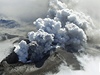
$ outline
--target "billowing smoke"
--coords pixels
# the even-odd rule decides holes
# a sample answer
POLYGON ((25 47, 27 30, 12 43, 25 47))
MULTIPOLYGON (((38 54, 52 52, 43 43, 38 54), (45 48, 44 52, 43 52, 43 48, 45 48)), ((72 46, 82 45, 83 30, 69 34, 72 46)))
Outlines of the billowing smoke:
MULTIPOLYGON (((68 9, 66 5, 63 3, 57 0, 51 1, 50 4, 50 9, 49 7, 47 18, 41 19, 43 18, 40 18, 35 21, 34 22, 35 27, 36 25, 37 31, 32 31, 28 33, 28 38, 30 42, 35 41, 36 41, 39 46, 37 47, 39 47, 37 51, 36 50, 37 55, 39 52, 42 58, 44 56, 43 53, 45 53, 49 51, 50 50, 52 50, 52 48, 57 48, 58 46, 62 48, 65 48, 72 51, 78 51, 82 49, 83 47, 84 49, 85 43, 86 45, 88 39, 87 36, 86 32, 87 30, 91 30, 92 28, 92 23, 90 19, 90 17, 86 16, 84 16, 86 15, 80 12, 81 13, 79 13, 75 11, 68 9)), ((26 53, 28 48, 27 48, 23 46, 22 49, 17 48, 16 50, 15 48, 15 51, 18 55, 20 58, 20 50, 22 55, 23 54, 24 56, 23 49, 26 50, 25 55, 26 53)), ((23 45, 27 44, 26 43, 21 41, 21 42, 18 47, 22 48, 20 47, 23 45), (21 43, 21 46, 20 45, 21 43)), ((19 61, 25 62, 22 60, 26 59, 24 58, 21 60, 19 61)))
MULTIPOLYGON (((96 49, 99 54, 100 46, 100 42, 98 39, 100 38, 99 31, 100 31, 99 27, 100 21, 99 23, 100 17, 99 12, 99 3, 100 1, 98 0, 92 1, 94 0, 60 0, 62 1, 54 0, 50 1, 49 6, 50 4, 49 9, 47 14, 48 2, 47 4, 48 0, 44 0, 42 3, 41 0, 20 0, 22 1, 16 0, 11 1, 9 0, 0 0, 0 13, 8 16, 9 17, 25 21, 25 22, 30 21, 37 19, 37 20, 33 22, 34 25, 37 29, 37 31, 32 31, 28 33, 28 39, 31 43, 34 41, 36 41, 38 45, 36 50, 35 50, 38 55, 40 55, 41 59, 44 55, 42 54, 45 53, 51 50, 54 48, 60 47, 65 48, 69 50, 78 51, 86 47, 84 46, 90 46, 86 48, 89 48, 87 52, 89 51, 89 53, 94 54, 96 49), (93 21, 94 22, 92 22, 91 18, 89 17, 90 15, 92 17, 93 21), (80 10, 84 12, 84 13, 78 11, 80 10), (62 3, 65 2, 66 2, 66 4, 62 3), (93 48, 97 48, 95 49, 93 50, 93 48), (68 5, 68 6, 66 5, 67 3, 68 5), (87 16, 85 15, 89 15, 89 16, 87 16), (89 45, 86 44, 88 43, 89 45)), ((53 75, 62 75, 66 74, 71 75, 92 75, 96 74, 98 75, 100 74, 99 69, 99 61, 100 61, 99 57, 97 57, 91 56, 93 57, 82 55, 82 57, 76 56, 80 64, 83 68, 81 70, 77 71, 75 71, 70 68, 64 64, 62 64, 59 68, 59 73, 53 75)), ((15 49, 15 53, 19 56, 19 61, 26 63, 27 62, 26 58, 28 57, 27 51, 28 53, 29 46, 26 42, 22 40, 19 44, 15 49)), ((52 75, 52 73, 48 73, 51 75, 52 75)))
POLYGON ((100 13, 99 15, 100 11, 99 8, 100 10, 100 4, 99 6, 100 1, 98 0, 79 0, 78 4, 76 8, 78 7, 78 9, 79 9, 91 16, 92 19, 98 22, 99 22, 99 25, 100 23, 99 20, 100 22, 100 13))

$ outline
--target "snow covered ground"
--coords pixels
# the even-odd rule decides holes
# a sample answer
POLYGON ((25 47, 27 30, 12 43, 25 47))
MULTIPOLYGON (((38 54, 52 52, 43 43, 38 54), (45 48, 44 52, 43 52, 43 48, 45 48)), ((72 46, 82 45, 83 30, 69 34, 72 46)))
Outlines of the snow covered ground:
POLYGON ((0 42, 0 61, 2 61, 10 52, 10 50, 13 46, 11 42, 12 41, 6 41, 4 42, 0 42))
MULTIPOLYGON (((40 54, 41 56, 43 51, 45 53, 50 50, 54 47, 57 48, 59 45, 59 47, 69 49, 67 50, 78 51, 82 50, 86 52, 87 52, 87 54, 80 57, 78 56, 76 56, 80 64, 83 68, 80 70, 76 71, 69 67, 64 64, 61 64, 59 68, 59 72, 53 75, 91 75, 97 74, 98 75, 100 74, 99 69, 100 57, 98 53, 99 53, 100 48, 99 44, 100 44, 99 38, 100 38, 99 32, 100 30, 99 26, 100 22, 99 23, 100 17, 99 13, 98 15, 99 10, 96 10, 97 13, 94 12, 94 8, 99 9, 99 5, 98 4, 100 1, 97 0, 95 1, 92 0, 88 7, 88 2, 90 2, 90 0, 79 0, 66 0, 68 1, 63 0, 59 1, 60 0, 51 0, 49 4, 49 2, 45 0, 44 3, 39 0, 38 1, 32 0, 27 1, 25 0, 23 6, 21 5, 18 7, 12 8, 13 4, 17 3, 18 4, 20 3, 18 2, 23 2, 23 0, 21 1, 18 0, 18 1, 15 0, 10 3, 8 1, 2 1, 0 0, 2 6, 0 7, 2 11, 3 12, 0 12, 6 14, 8 17, 11 16, 13 17, 9 17, 18 20, 19 18, 20 22, 21 23, 26 25, 23 25, 19 28, 9 29, 4 28, 0 28, 1 32, 7 32, 21 36, 25 36, 27 33, 28 39, 31 41, 29 42, 35 41, 37 42, 39 46, 43 47, 43 49, 40 54), (18 11, 14 11, 15 9, 16 8, 19 10, 19 8, 23 10, 24 11, 14 14, 18 11), (31 20, 35 21, 33 22, 33 26, 30 26, 32 25, 26 26, 31 22, 32 24, 31 20), (7 8, 9 6, 9 10, 13 10, 14 12, 11 13, 10 14, 7 8), (7 10, 4 9, 3 4, 8 4, 5 7, 7 10), (25 10, 24 6, 28 7, 25 10), (10 7, 9 4, 13 3, 12 4, 10 7), (23 15, 21 14, 24 12, 25 12, 23 15), (23 18, 27 18, 28 19, 23 19, 23 18), (21 21, 25 21, 24 23, 22 22, 21 21), (35 30, 34 32, 34 28, 36 28, 35 30), (2 29, 6 29, 6 31, 4 30, 2 29), (89 7, 92 6, 93 8, 89 7), (34 9, 39 8, 36 10, 34 9), (21 6, 23 7, 21 8, 20 8, 21 6), (53 44, 54 42, 55 44, 55 45, 53 44), (32 4, 33 6, 30 5, 32 4), (26 22, 28 22, 29 20, 29 23, 26 22), (28 1, 28 5, 27 3, 28 1), (97 6, 96 4, 97 2, 97 6), (85 3, 85 7, 84 5, 85 3), (86 11, 85 9, 86 7, 86 11), (48 12, 47 10, 48 8, 48 12), (94 55, 95 53, 95 57, 94 55)), ((26 62, 27 54, 28 47, 25 41, 21 41, 14 51, 17 53, 20 59, 20 61, 25 62, 26 62), (25 54, 20 52, 23 52, 24 49, 25 53, 25 54)), ((9 40, 0 42, 0 57, 0 61, 9 53, 10 49, 13 45, 13 40, 11 39, 9 40)), ((52 73, 45 73, 48 75, 52 75, 52 73)), ((40 50, 37 50, 37 53, 40 52, 40 50)))

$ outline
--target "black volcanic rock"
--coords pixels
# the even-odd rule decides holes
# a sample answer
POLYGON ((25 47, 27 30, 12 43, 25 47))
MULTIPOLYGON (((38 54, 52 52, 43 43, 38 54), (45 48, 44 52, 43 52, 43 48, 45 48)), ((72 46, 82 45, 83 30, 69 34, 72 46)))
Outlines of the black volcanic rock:
POLYGON ((8 64, 4 62, 4 64, 3 62, 4 68, 2 69, 6 70, 2 72, 5 73, 7 75, 45 75, 45 73, 50 72, 56 73, 60 70, 58 70, 58 66, 62 63, 64 63, 64 61, 68 63, 67 64, 68 66, 72 65, 73 66, 75 70, 79 70, 80 68, 79 62, 78 62, 73 53, 71 53, 61 49, 57 49, 56 52, 51 53, 50 56, 46 55, 42 60, 36 63, 31 63, 25 64, 21 63, 23 64, 19 63, 13 64, 8 64))
POLYGON ((17 63, 19 59, 18 60, 18 55, 14 52, 13 52, 7 56, 1 63, 4 61, 5 61, 9 64, 13 64, 17 63))

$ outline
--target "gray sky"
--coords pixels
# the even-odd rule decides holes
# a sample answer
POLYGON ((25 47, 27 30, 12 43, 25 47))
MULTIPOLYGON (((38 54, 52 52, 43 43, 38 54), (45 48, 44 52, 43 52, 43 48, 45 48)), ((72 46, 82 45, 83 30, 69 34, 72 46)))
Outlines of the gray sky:
POLYGON ((0 0, 0 13, 1 13, 8 16, 8 17, 20 19, 24 20, 28 20, 29 18, 29 20, 34 19, 40 17, 42 17, 46 15, 48 9, 47 8, 48 4, 48 0, 41 0, 43 1, 39 0, 0 0))
MULTIPOLYGON (((1 13, 11 18, 20 19, 18 20, 23 20, 27 21, 34 20, 39 17, 45 17, 47 13, 49 0, 0 0, 0 13, 1 13)), ((74 9, 79 9, 84 12, 91 16, 92 17, 97 20, 100 20, 100 13, 99 15, 100 11, 100 0, 60 0, 70 4, 74 7, 76 8, 74 9)))

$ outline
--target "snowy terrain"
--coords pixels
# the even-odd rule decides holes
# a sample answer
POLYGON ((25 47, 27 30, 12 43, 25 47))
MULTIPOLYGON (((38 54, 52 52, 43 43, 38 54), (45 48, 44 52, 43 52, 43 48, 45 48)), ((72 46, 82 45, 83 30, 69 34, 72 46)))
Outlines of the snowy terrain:
MULTIPOLYGON (((81 0, 82 1, 74 0, 76 1, 70 0, 71 1, 67 0, 68 1, 62 0, 63 1, 55 0, 51 0, 50 2, 46 1, 43 3, 40 2, 40 0, 37 1, 33 0, 29 0, 28 6, 29 4, 31 8, 31 2, 35 3, 33 4, 37 3, 38 4, 33 7, 34 9, 35 7, 39 8, 39 10, 35 10, 39 13, 34 12, 32 17, 32 13, 26 16, 18 17, 12 12, 12 16, 10 13, 3 13, 8 15, 8 17, 11 16, 15 19, 15 17, 18 21, 18 18, 22 24, 22 26, 16 21, 12 20, 7 20, 1 19, 0 22, 0 27, 2 27, 7 30, 9 30, 8 33, 15 34, 17 34, 18 35, 14 37, 9 39, 9 38, 2 40, 3 38, 2 34, 7 32, 8 31, 3 31, 3 29, 1 28, 0 29, 1 32, 0 37, 0 57, 0 61, 4 58, 10 53, 10 49, 11 49, 13 45, 12 43, 21 36, 28 36, 28 40, 31 42, 36 41, 38 45, 36 50, 35 50, 37 54, 39 54, 41 58, 45 55, 42 53, 46 53, 49 51, 53 52, 52 51, 53 48, 62 48, 66 50, 67 51, 73 52, 77 52, 82 51, 86 53, 87 54, 80 54, 80 56, 79 56, 75 54, 75 56, 79 62, 80 66, 82 66, 81 70, 74 70, 74 68, 71 64, 70 67, 67 64, 67 62, 62 63, 58 68, 59 68, 59 72, 55 73, 48 72, 46 75, 96 75, 94 74, 99 75, 100 73, 100 54, 99 56, 100 50, 100 43, 99 39, 100 37, 99 30, 100 32, 99 24, 100 16, 97 12, 98 16, 98 17, 94 15, 97 13, 90 13, 88 9, 91 7, 84 7, 85 6, 81 3, 89 2, 90 0, 85 1, 81 0), (33 20, 33 24, 32 26, 30 25, 28 26, 25 24, 29 24, 31 20, 33 20), (37 7, 38 6, 38 5, 42 7, 44 11, 42 11, 40 7, 37 7), (88 12, 87 12, 84 10, 86 8, 88 12), (49 6, 47 6, 47 3, 50 3, 49 4, 49 6), (27 18, 26 17, 29 19, 24 19, 22 18, 27 18), (28 21, 29 20, 30 20, 29 23, 27 23, 28 21), (30 18, 28 17, 27 16, 31 16, 30 18), (21 21, 25 21, 26 22, 21 22, 21 21), (83 6, 84 9, 82 9, 83 6), (79 11, 84 11, 82 12, 79 11), (85 14, 83 13, 84 12, 85 12, 85 14)), ((28 52, 29 46, 23 39, 20 43, 15 46, 16 47, 14 51, 18 56, 20 61, 24 63, 28 63, 27 62, 26 58, 28 57, 28 52)), ((92 4, 97 2, 100 2, 100 1, 97 0, 95 1, 92 0, 92 4)), ((27 1, 25 0, 25 5, 22 7, 26 6, 27 1)), ((24 10, 25 14, 24 15, 28 14, 27 13, 26 10, 24 10)), ((19 3, 15 0, 15 1, 11 3, 19 3)), ((8 3, 4 1, 6 0, 0 2, 4 3, 8 3)), ((14 9, 10 6, 9 8, 12 10, 14 9)), ((4 11, 2 7, 2 12, 0 12, 1 13, 5 12, 4 11)), ((19 14, 24 12, 20 12, 18 15, 21 16, 21 14, 19 14)), ((91 10, 92 11, 93 11, 92 7, 91 10)), ((86 6, 89 4, 85 3, 87 4, 86 6)))
POLYGON ((0 27, 9 28, 13 28, 21 26, 20 25, 20 24, 13 20, 10 20, 0 19, 0 27))

